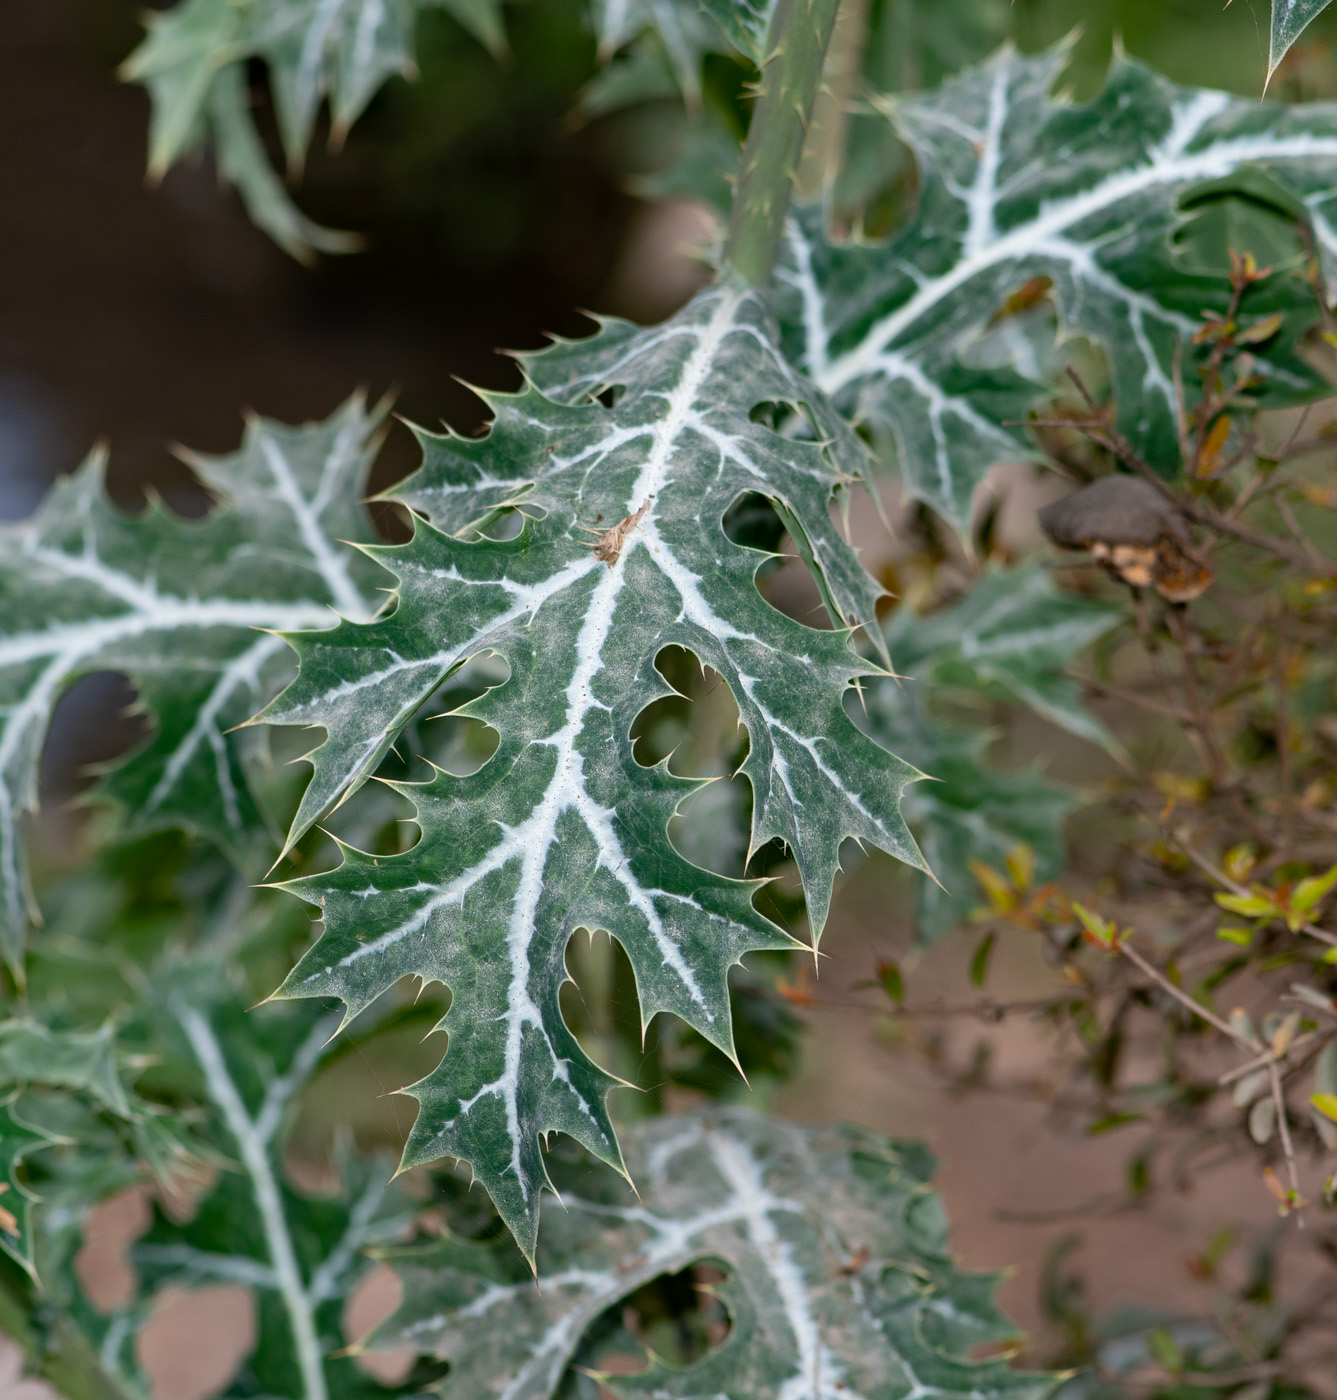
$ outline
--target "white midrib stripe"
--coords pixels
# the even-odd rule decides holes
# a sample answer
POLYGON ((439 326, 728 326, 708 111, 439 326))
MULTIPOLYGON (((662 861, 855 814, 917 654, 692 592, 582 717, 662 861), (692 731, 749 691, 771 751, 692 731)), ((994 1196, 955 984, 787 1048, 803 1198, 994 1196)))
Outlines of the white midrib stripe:
POLYGON ((330 606, 320 603, 282 603, 259 600, 201 599, 157 597, 151 606, 106 618, 15 635, 0 639, 0 667, 16 665, 45 656, 80 658, 111 643, 153 631, 182 628, 203 629, 218 626, 294 631, 327 626, 331 621, 330 606))
MULTIPOLYGON (((601 1271, 573 1268, 537 1277, 537 1287, 547 1297, 563 1289, 578 1288, 586 1292, 567 1313, 556 1318, 530 1348, 530 1357, 502 1391, 502 1400, 510 1400, 522 1393, 536 1370, 547 1367, 555 1377, 588 1318, 641 1279, 650 1277, 672 1263, 686 1261, 697 1247, 698 1237, 727 1225, 740 1224, 761 1259, 782 1306, 798 1353, 797 1369, 778 1392, 782 1400, 860 1400, 822 1340, 819 1321, 810 1304, 807 1280, 771 1217, 777 1213, 809 1215, 798 1202, 773 1195, 765 1185, 760 1163, 745 1144, 716 1130, 698 1130, 675 1141, 673 1154, 704 1143, 730 1193, 723 1201, 685 1220, 662 1216, 642 1206, 619 1208, 570 1199, 567 1207, 645 1225, 653 1237, 637 1248, 635 1268, 601 1271)), ((479 1319, 535 1287, 531 1284, 491 1285, 460 1310, 419 1320, 410 1333, 420 1335, 468 1319, 479 1319)))
MULTIPOLYGON (((1112 176, 1087 193, 1045 206, 1036 218, 998 237, 991 245, 961 260, 950 271, 926 282, 899 308, 876 323, 857 346, 829 363, 815 377, 822 390, 834 394, 873 368, 872 361, 907 329, 945 298, 981 272, 1036 251, 1036 244, 1059 234, 1092 215, 1159 184, 1196 182, 1221 177, 1241 164, 1253 160, 1297 159, 1312 156, 1337 157, 1337 139, 1302 134, 1294 137, 1247 137, 1221 142, 1194 154, 1161 154, 1146 165, 1112 176)), ((1174 130, 1166 151, 1191 139, 1195 131, 1174 130)), ((1202 102, 1196 113, 1199 130, 1212 114, 1202 102)), ((1229 101, 1224 95, 1214 94, 1217 112, 1229 101)))
POLYGON ((822 1340, 820 1325, 809 1303, 807 1282, 789 1243, 780 1234, 770 1216, 775 1209, 795 1209, 793 1203, 770 1195, 758 1164, 751 1152, 732 1138, 712 1131, 706 1135, 711 1157, 737 1199, 748 1238, 764 1262, 778 1294, 799 1354, 796 1372, 783 1383, 778 1393, 778 1400, 828 1400, 837 1395, 844 1400, 861 1400, 857 1393, 844 1381, 839 1367, 822 1340))
MULTIPOLYGON (((316 517, 311 504, 303 495, 285 456, 271 436, 261 437, 261 446, 279 498, 291 512, 306 550, 320 575, 325 582, 340 613, 354 621, 366 621, 369 610, 359 591, 353 584, 348 571, 348 561, 334 549, 316 517)), ((335 445, 336 453, 342 445, 342 440, 335 445)))
MULTIPOLYGON (((501 1097, 511 1144, 510 1170, 521 1187, 529 1213, 530 1190, 525 1180, 521 1152, 523 1140, 518 1099, 525 1026, 536 1027, 551 1051, 539 1010, 529 991, 530 956, 549 851, 557 838, 557 827, 563 813, 574 806, 597 841, 600 862, 615 872, 631 896, 633 888, 629 878, 621 877, 614 859, 620 852, 609 820, 585 789, 583 757, 576 746, 587 713, 598 705, 591 685, 603 665, 602 655, 625 578, 626 549, 596 586, 576 643, 578 664, 566 691, 567 708, 565 725, 543 742, 556 750, 555 773, 539 805, 521 827, 506 832, 507 839, 482 862, 496 869, 501 852, 521 851, 522 863, 506 937, 510 971, 505 1018, 506 1032, 502 1075, 460 1104, 458 1116, 465 1116, 481 1098, 494 1095, 501 1097)), ((637 900, 664 955, 699 1002, 704 999, 678 949, 666 938, 652 902, 636 888, 637 900)), ((554 1056, 554 1076, 566 1079, 566 1068, 554 1056)))
POLYGON ((996 67, 990 91, 987 127, 980 139, 980 151, 974 183, 965 198, 968 215, 968 225, 964 248, 967 257, 974 257, 986 250, 996 237, 994 217, 997 193, 997 176, 1000 162, 1002 137, 1007 113, 1008 83, 1008 66, 1000 63, 996 67))
MULTIPOLYGON (((554 1054, 529 989, 530 955, 547 859, 563 812, 575 808, 596 840, 600 862, 617 878, 646 920, 666 965, 672 966, 688 993, 702 1006, 705 999, 690 968, 664 930, 651 898, 623 872, 624 862, 611 817, 587 792, 578 741, 590 709, 603 708, 592 691, 625 579, 627 561, 635 546, 644 545, 687 602, 689 593, 699 599, 695 577, 682 568, 659 537, 654 521, 654 499, 667 480, 678 439, 692 420, 693 405, 736 316, 743 294, 726 289, 667 399, 668 411, 654 427, 654 445, 625 503, 627 516, 651 503, 636 532, 595 587, 575 644, 577 663, 566 691, 566 714, 561 728, 540 742, 556 750, 553 779, 533 812, 520 826, 504 831, 504 839, 471 869, 455 879, 403 925, 344 956, 341 967, 379 950, 425 926, 432 911, 458 899, 486 873, 521 855, 520 877, 508 924, 507 946, 510 965, 503 1064, 501 1077, 480 1087, 442 1128, 439 1136, 483 1098, 497 1096, 502 1100, 511 1147, 510 1170, 520 1187, 529 1213, 531 1193, 523 1173, 518 1095, 525 1026, 538 1028, 553 1058, 554 1078, 568 1079, 565 1063, 554 1054)), ((304 979, 308 984, 332 969, 323 969, 304 979)))
POLYGON ((322 1353, 316 1330, 314 1311, 302 1279, 279 1190, 267 1153, 228 1070, 220 1045, 207 1021, 194 1008, 182 1007, 176 1012, 206 1078, 209 1093, 222 1112, 252 1184, 268 1252, 293 1335, 303 1387, 303 1400, 328 1400, 322 1353))

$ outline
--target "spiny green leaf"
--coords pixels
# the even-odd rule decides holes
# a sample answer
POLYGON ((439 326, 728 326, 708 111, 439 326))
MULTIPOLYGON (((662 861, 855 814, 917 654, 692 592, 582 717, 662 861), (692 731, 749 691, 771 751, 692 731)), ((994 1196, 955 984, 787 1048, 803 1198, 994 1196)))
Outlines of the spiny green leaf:
POLYGON ((32 1206, 37 1197, 20 1180, 16 1171, 22 1159, 31 1152, 59 1141, 57 1137, 20 1119, 14 1112, 14 1095, 0 1102, 0 1249, 35 1278, 32 1206))
POLYGON ((1289 50, 1295 43, 1304 29, 1327 8, 1332 0, 1272 0, 1272 10, 1267 78, 1269 82, 1289 50))
POLYGON ((968 917, 978 901, 969 868, 972 861, 1001 866, 1021 841, 1033 850, 1039 880, 1053 879, 1063 862, 1062 822, 1077 800, 1030 769, 1003 773, 986 763, 987 734, 944 724, 931 711, 927 697, 952 689, 978 690, 1024 704, 1051 721, 1088 738, 1109 743, 1107 733, 1083 703, 1079 688, 1062 674, 1081 650, 1120 621, 1121 612, 1059 591, 1044 568, 1029 566, 987 573, 960 602, 924 617, 902 608, 893 613, 882 629, 902 680, 877 682, 866 689, 865 710, 871 735, 936 779, 908 790, 905 808, 941 886, 924 880, 918 891, 917 936, 932 942, 968 917))
POLYGON ((114 1034, 110 1024, 92 1032, 53 1032, 37 1022, 14 1019, 0 1025, 0 1091, 31 1083, 62 1087, 87 1092, 96 1102, 126 1120, 133 1115, 116 1064, 114 1034))
POLYGON ((224 1283, 245 1285, 255 1296, 258 1331, 251 1354, 224 1394, 230 1397, 268 1395, 303 1400, 348 1400, 389 1394, 342 1355, 342 1314, 349 1296, 370 1267, 366 1247, 402 1237, 410 1221, 400 1192, 385 1187, 389 1164, 349 1159, 343 1162, 341 1195, 314 1198, 288 1186, 283 1165, 283 1134, 294 1100, 319 1067, 336 1020, 284 1007, 249 1012, 224 998, 201 996, 197 978, 195 987, 167 984, 163 1012, 175 1025, 186 1061, 194 1063, 212 1142, 226 1164, 187 1222, 172 1219, 156 1206, 150 1229, 130 1249, 139 1287, 133 1300, 104 1316, 79 1299, 71 1311, 100 1352, 104 1365, 129 1386, 143 1386, 137 1350, 138 1335, 166 1290, 224 1283))
POLYGON ((357 246, 356 238, 316 225, 299 211, 270 167, 250 113, 245 65, 260 58, 268 67, 283 145, 291 168, 300 170, 323 101, 329 100, 333 139, 339 142, 387 78, 413 73, 413 31, 418 15, 426 8, 444 8, 493 53, 504 47, 499 0, 181 0, 174 8, 149 15, 147 37, 123 65, 122 76, 147 86, 153 101, 149 169, 156 178, 183 156, 213 140, 222 176, 236 184, 254 221, 290 253, 302 259, 314 248, 329 252, 346 252, 357 246))
POLYGON ((1002 1361, 967 1361, 972 1348, 1012 1335, 993 1303, 994 1278, 959 1274, 950 1261, 941 1207, 925 1183, 930 1168, 921 1149, 853 1128, 804 1128, 733 1111, 654 1120, 627 1137, 628 1160, 639 1194, 587 1170, 574 1178, 545 1225, 534 1278, 514 1248, 451 1237, 429 1249, 390 1256, 403 1284, 404 1303, 373 1339, 373 1345, 431 1350, 452 1364, 441 1391, 455 1400, 550 1400, 573 1365, 594 1373, 615 1396, 726 1396, 760 1400, 930 1394, 943 1400, 1037 1400, 1053 1388, 1050 1378, 1013 1372, 1002 1361), (729 1278, 713 1289, 730 1313, 729 1337, 701 1361, 679 1370, 650 1355, 648 1371, 633 1375, 601 1373, 599 1352, 585 1341, 596 1320, 657 1276, 674 1274, 700 1261, 727 1268, 729 1278))
POLYGON ((155 727, 152 737, 108 775, 100 791, 124 805, 133 827, 180 824, 209 836, 236 853, 248 853, 268 836, 248 772, 255 746, 254 731, 230 732, 281 685, 291 666, 283 642, 268 629, 323 625, 336 611, 364 618, 374 611, 376 567, 340 541, 367 529, 355 493, 369 466, 382 412, 353 398, 324 423, 293 429, 259 418, 249 422, 242 450, 223 458, 192 457, 191 465, 226 502, 203 521, 185 520, 155 503, 135 518, 114 509, 103 492, 100 454, 55 487, 33 518, 0 529, 0 838, 0 948, 17 965, 30 903, 19 827, 21 814, 36 807, 39 762, 50 716, 62 693, 81 675, 108 670, 127 673, 155 727))
POLYGON ((411 544, 370 551, 400 579, 395 612, 372 623, 289 636, 301 659, 300 676, 261 718, 325 728, 292 840, 367 777, 418 707, 469 658, 495 652, 511 677, 459 711, 496 729, 500 747, 478 773, 400 787, 415 803, 423 839, 410 853, 385 859, 346 849, 340 869, 294 882, 291 888, 322 908, 326 932, 283 985, 286 996, 338 996, 355 1012, 405 974, 441 980, 451 987, 450 1048, 441 1068, 410 1090, 423 1106, 404 1159, 416 1163, 449 1154, 469 1161, 527 1252, 533 1248, 544 1176, 539 1137, 560 1129, 609 1162, 619 1159, 603 1096, 612 1081, 585 1057, 565 1026, 558 1004, 567 941, 578 927, 608 930, 624 947, 637 977, 643 1022, 670 1010, 731 1056, 726 971, 748 950, 789 946, 787 938, 751 907, 752 886, 710 874, 682 859, 666 835, 675 808, 698 784, 637 764, 629 736, 638 713, 669 691, 654 659, 668 645, 688 648, 730 686, 751 742, 742 770, 753 786, 752 850, 777 837, 789 847, 803 881, 814 939, 825 924, 841 841, 851 836, 922 866, 897 804, 916 771, 859 733, 842 708, 845 691, 871 667, 850 649, 848 628, 872 617, 879 592, 831 521, 830 499, 860 476, 865 456, 846 426, 779 355, 761 295, 727 282, 703 293, 672 321, 649 330, 608 321, 597 336, 524 359, 529 384, 519 395, 495 398, 496 420, 486 439, 423 436, 425 466, 393 496, 442 525, 419 523, 411 544), (766 555, 733 543, 722 529, 726 511, 749 492, 779 504, 841 630, 819 632, 788 619, 762 600, 753 580, 766 555), (806 405, 816 437, 789 438, 749 418, 758 404, 806 405), (513 540, 492 539, 478 529, 507 507, 521 512, 524 527, 513 540))
MULTIPOLYGON (((1034 278, 1047 278, 1067 327, 1097 339, 1109 354, 1119 427, 1160 471, 1171 472, 1177 459, 1175 356, 1206 310, 1223 311, 1230 291, 1225 277, 1186 267, 1171 246, 1185 195, 1259 167, 1291 195, 1310 220, 1326 267, 1337 262, 1333 215, 1337 197, 1337 104, 1274 107, 1174 85, 1131 59, 1117 59, 1101 96, 1083 107, 1050 98, 1068 50, 1026 58, 1011 48, 929 95, 887 102, 887 118, 913 147, 920 166, 919 210, 913 222, 887 244, 831 244, 823 234, 821 209, 802 211, 791 223, 788 262, 777 275, 788 293, 782 320, 794 360, 846 411, 863 421, 895 457, 909 490, 963 529, 976 487, 992 464, 1035 452, 1019 426, 1038 390, 986 336, 1010 295, 1034 278)), ((1249 312, 1292 311, 1256 362, 1262 400, 1275 405, 1314 396, 1321 386, 1295 352, 1295 337, 1314 316, 1308 290, 1279 275, 1250 293, 1249 312)), ((1198 390, 1189 353, 1183 375, 1190 398, 1198 390)))

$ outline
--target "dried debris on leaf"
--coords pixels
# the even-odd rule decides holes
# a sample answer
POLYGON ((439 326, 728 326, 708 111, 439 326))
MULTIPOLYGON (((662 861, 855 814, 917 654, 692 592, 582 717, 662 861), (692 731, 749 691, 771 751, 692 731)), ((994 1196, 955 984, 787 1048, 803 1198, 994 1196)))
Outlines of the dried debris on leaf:
POLYGON ((1173 503, 1146 481, 1131 476, 1111 475, 1100 479, 1039 510, 1039 521, 1049 539, 1061 548, 1087 551, 1108 573, 1133 587, 1152 587, 1170 602, 1187 602, 1203 594, 1214 578, 1205 560, 1192 548, 1184 518, 1173 503))

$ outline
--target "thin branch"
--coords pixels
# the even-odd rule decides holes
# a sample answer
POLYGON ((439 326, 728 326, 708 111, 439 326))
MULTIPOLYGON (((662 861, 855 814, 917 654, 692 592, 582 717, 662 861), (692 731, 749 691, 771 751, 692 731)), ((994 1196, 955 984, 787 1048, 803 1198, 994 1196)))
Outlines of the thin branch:
POLYGON ((1286 1103, 1277 1061, 1275 1057, 1268 1065, 1271 1092, 1275 1107, 1279 1135, 1287 1168, 1292 1199, 1298 1228, 1304 1229, 1303 1203, 1300 1193, 1299 1175, 1287 1117, 1286 1103))
POLYGON ((1196 1001, 1173 983, 1124 939, 1118 944, 1118 951, 1124 955, 1159 987, 1196 1016, 1205 1021, 1242 1048, 1252 1051, 1258 1050, 1258 1045, 1213 1012, 1196 1001))

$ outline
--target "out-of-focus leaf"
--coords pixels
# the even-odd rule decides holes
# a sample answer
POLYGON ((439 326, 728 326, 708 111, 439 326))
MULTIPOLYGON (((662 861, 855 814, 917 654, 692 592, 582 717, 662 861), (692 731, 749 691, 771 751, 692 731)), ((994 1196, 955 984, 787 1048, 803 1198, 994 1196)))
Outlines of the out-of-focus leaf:
POLYGON ((1110 743, 1106 731, 1084 706, 1079 688, 1063 675, 1079 651, 1120 621, 1121 612, 1061 593, 1043 568, 1027 567, 990 573, 959 603, 923 618, 898 608, 883 629, 901 679, 868 686, 864 702, 870 732, 935 779, 908 789, 905 806, 931 868, 942 883, 920 882, 917 925, 919 937, 931 942, 968 917, 978 901, 972 867, 1004 868, 1020 843, 1033 854, 1032 879, 1052 880, 1062 864, 1061 825, 1077 799, 1030 768, 1005 773, 987 763, 988 734, 945 724, 932 713, 927 698, 953 689, 976 690, 1031 707, 1044 717, 1085 737, 1110 743))
POLYGON ((235 184, 253 220, 293 256, 304 259, 314 249, 337 254, 359 246, 356 237, 321 227, 301 213, 270 166, 251 115, 246 66, 254 58, 266 63, 289 167, 300 170, 323 101, 329 102, 333 138, 339 142, 387 78, 413 74, 413 31, 422 9, 444 8, 493 53, 504 49, 500 0, 181 0, 171 9, 149 13, 147 37, 122 66, 122 77, 146 86, 152 100, 149 170, 157 178, 182 157, 213 142, 221 176, 235 184))
POLYGON ((94 1032, 53 1032, 39 1023, 15 1019, 0 1025, 0 1090, 35 1083, 85 1091, 100 1104, 122 1118, 130 1118, 132 1112, 117 1068, 114 1035, 110 1024, 94 1032))
POLYGON ((35 1278, 32 1206, 36 1196, 20 1180, 17 1169, 24 1156, 60 1140, 54 1135, 26 1123, 14 1113, 14 1095, 0 1102, 0 1249, 35 1278))
POLYGON ((156 503, 134 518, 119 512, 104 494, 100 453, 55 487, 31 519, 0 528, 0 876, 0 949, 17 967, 31 905, 19 818, 36 807, 39 766, 48 724, 60 697, 80 675, 121 670, 135 683, 143 710, 155 725, 152 737, 106 774, 98 792, 122 806, 132 828, 179 825, 204 834, 239 856, 250 856, 273 839, 256 793, 256 733, 237 728, 282 685, 291 668, 285 645, 270 629, 319 626, 337 614, 367 618, 376 608, 377 567, 346 542, 370 528, 357 498, 374 453, 383 412, 355 397, 324 422, 294 429, 265 419, 251 419, 240 451, 226 456, 189 458, 193 468, 225 502, 203 520, 185 520, 156 503))
POLYGON ((733 1396, 762 1400, 798 1397, 933 1395, 943 1400, 1039 1400, 1053 1387, 1050 1378, 1013 1372, 1002 1361, 967 1361, 972 1349, 1011 1332, 992 1304, 993 1278, 961 1275, 951 1262, 941 1208, 926 1184, 929 1167, 920 1149, 853 1128, 806 1128, 733 1111, 656 1119, 627 1136, 627 1161, 638 1195, 605 1171, 585 1168, 562 1182, 563 1204, 544 1222, 535 1275, 508 1241, 483 1244, 451 1236, 432 1248, 390 1256, 405 1291, 402 1306, 373 1339, 373 1346, 424 1348, 451 1363, 440 1392, 457 1400, 550 1400, 574 1367, 593 1373, 614 1395, 670 1397, 733 1396), (729 1312, 729 1336, 697 1363, 678 1369, 651 1355, 646 1372, 609 1375, 591 1334, 597 1321, 650 1281, 700 1262, 726 1269, 729 1278, 711 1289, 729 1312))
POLYGON ((201 984, 204 976, 170 982, 164 990, 163 1020, 175 1026, 181 1063, 196 1076, 207 1125, 203 1129, 225 1165, 184 1223, 155 1206, 151 1227, 130 1249, 139 1287, 131 1302, 102 1314, 77 1295, 70 1311, 113 1375, 130 1389, 146 1388, 138 1346, 139 1335, 166 1290, 224 1283, 245 1285, 255 1295, 258 1329, 252 1351, 223 1395, 238 1399, 260 1395, 318 1400, 367 1400, 390 1394, 342 1354, 341 1320, 349 1295, 372 1266, 365 1249, 402 1237, 410 1220, 399 1190, 385 1187, 390 1164, 345 1157, 338 1195, 309 1196, 288 1185, 283 1164, 284 1135, 295 1099, 322 1063, 336 1021, 293 1007, 269 1007, 249 1012, 201 984))

